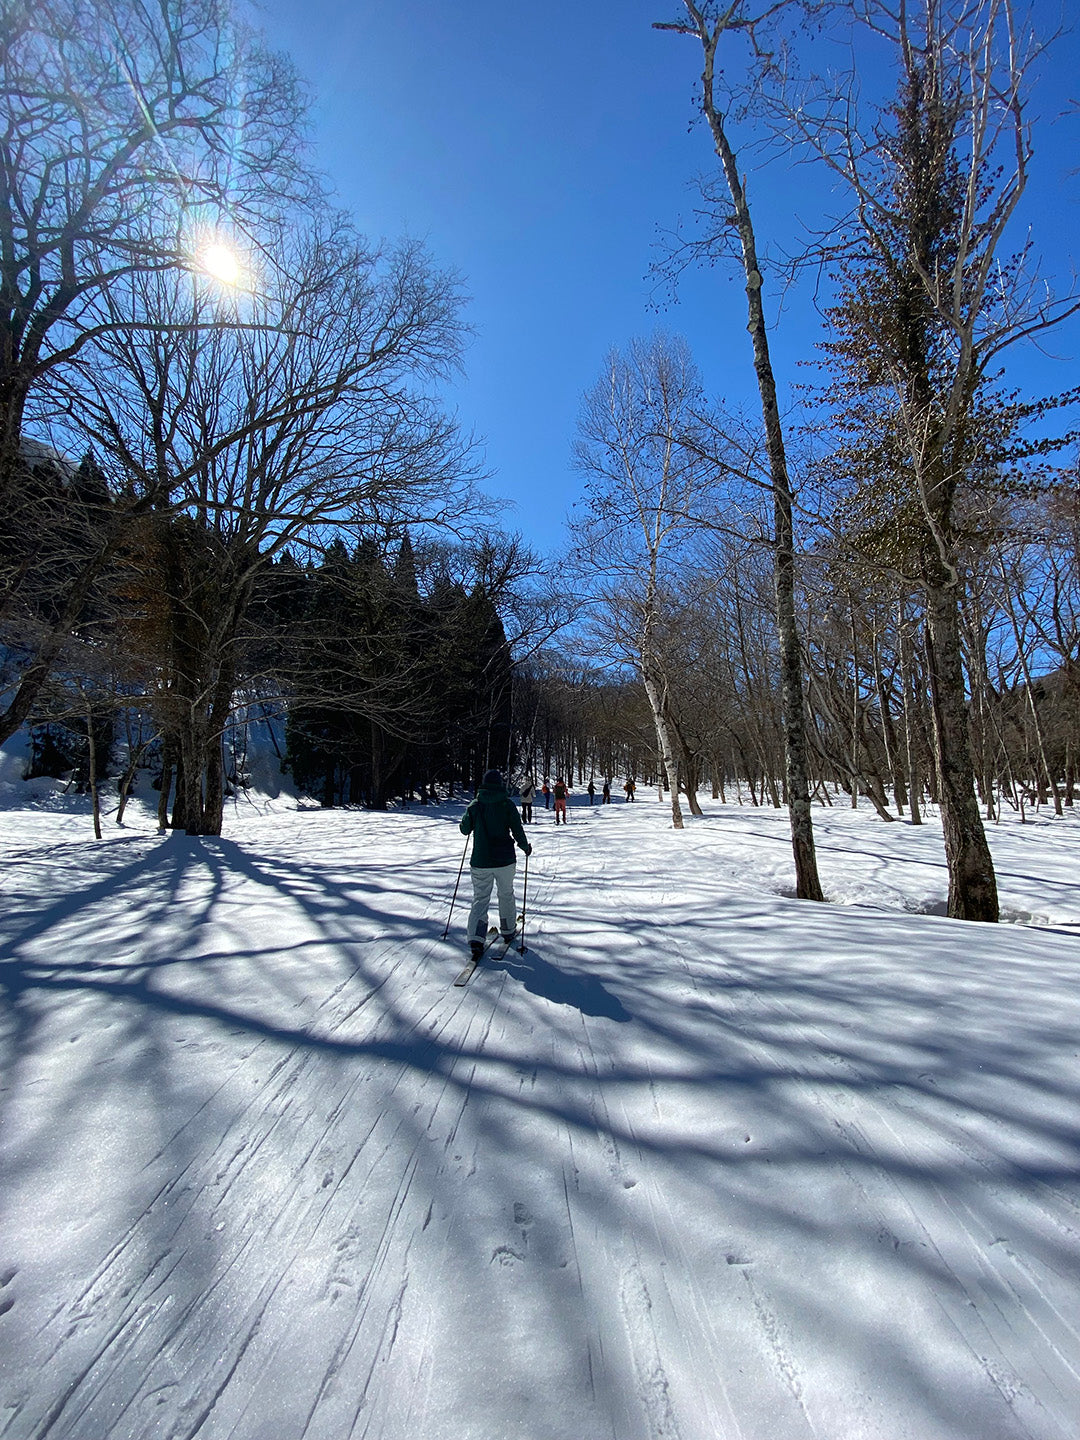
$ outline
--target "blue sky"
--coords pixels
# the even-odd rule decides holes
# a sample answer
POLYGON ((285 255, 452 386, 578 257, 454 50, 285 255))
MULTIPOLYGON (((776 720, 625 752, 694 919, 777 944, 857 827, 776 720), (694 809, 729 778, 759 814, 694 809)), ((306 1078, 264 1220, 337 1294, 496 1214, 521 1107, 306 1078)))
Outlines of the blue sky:
MULTIPOLYGON (((702 125, 691 126, 701 51, 694 41, 650 28, 681 9, 673 0, 499 0, 414 0, 408 7, 377 0, 261 0, 256 17, 271 46, 288 52, 312 89, 316 157, 362 230, 372 237, 408 234, 426 239, 437 263, 459 271, 471 300, 465 316, 477 333, 467 349, 465 377, 447 395, 463 424, 483 438, 490 493, 514 503, 502 520, 546 553, 565 545, 564 519, 581 486, 569 456, 581 394, 595 381, 607 350, 659 325, 687 336, 711 393, 755 404, 742 286, 733 267, 699 271, 683 278, 678 304, 656 311, 656 282, 646 274, 658 255, 657 238, 694 207, 693 177, 711 169, 712 146, 702 125)), ((1050 270, 1065 276, 1078 217, 1080 121, 1040 125, 1029 215, 1050 270)), ((810 224, 828 198, 818 171, 779 164, 755 173, 747 151, 758 232, 794 244, 800 221, 810 224)), ((809 290, 789 296, 772 335, 781 388, 812 378, 796 362, 809 357, 821 332, 809 290)), ((1080 333, 1075 326, 1052 342, 1053 360, 1025 357, 1022 377, 1052 390, 1076 383, 1080 333)), ((1070 35, 1058 49, 1036 107, 1050 121, 1066 107, 1080 64, 1080 44, 1070 35)), ((1060 0, 1039 0, 1047 28, 1061 20, 1060 0)), ((775 289, 766 298, 774 322, 779 298, 775 289)))

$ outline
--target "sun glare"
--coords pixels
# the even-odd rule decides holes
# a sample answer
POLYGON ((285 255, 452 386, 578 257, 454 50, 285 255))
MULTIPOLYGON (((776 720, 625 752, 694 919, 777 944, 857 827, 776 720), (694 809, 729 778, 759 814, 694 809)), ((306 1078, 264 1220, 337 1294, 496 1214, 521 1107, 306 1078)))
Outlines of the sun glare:
POLYGON ((234 250, 226 244, 219 242, 213 242, 204 247, 201 257, 202 265, 206 272, 221 283, 232 286, 236 285, 240 278, 241 270, 239 260, 234 250))

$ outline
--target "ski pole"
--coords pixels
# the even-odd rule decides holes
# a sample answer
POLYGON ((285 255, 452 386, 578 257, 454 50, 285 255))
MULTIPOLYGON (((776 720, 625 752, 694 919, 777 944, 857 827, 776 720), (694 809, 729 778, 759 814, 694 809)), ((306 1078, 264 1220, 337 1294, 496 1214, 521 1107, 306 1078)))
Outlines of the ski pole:
POLYGON ((454 889, 446 925, 442 934, 441 938, 446 940, 450 927, 450 923, 463 870, 466 856, 468 850, 469 840, 467 836, 464 848, 457 878, 454 889))
POLYGON ((519 953, 526 954, 525 935, 525 928, 527 909, 527 890, 529 853, 525 852, 525 860, 523 886, 523 895, 521 919, 521 943, 519 949, 519 953))

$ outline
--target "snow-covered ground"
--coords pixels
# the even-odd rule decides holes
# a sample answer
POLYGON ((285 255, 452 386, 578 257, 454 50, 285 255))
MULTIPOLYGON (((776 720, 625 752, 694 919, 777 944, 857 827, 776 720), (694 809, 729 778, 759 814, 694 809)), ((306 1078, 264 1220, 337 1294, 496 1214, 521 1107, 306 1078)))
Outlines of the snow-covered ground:
POLYGON ((1075 1440, 1080 1430, 1080 825, 1073 818, 991 828, 1007 925, 969 926, 940 917, 946 890, 938 826, 883 825, 869 811, 816 811, 826 907, 788 899, 792 863, 783 813, 716 805, 679 835, 653 797, 631 805, 575 806, 566 830, 538 810, 529 876, 527 953, 484 966, 466 989, 451 987, 463 960, 460 907, 450 941, 439 940, 461 853, 454 806, 381 816, 276 806, 238 809, 220 841, 156 836, 146 809, 95 845, 86 816, 38 809, 0 813, 0 974, 6 993, 0 1061, 0 1434, 7 1440, 511 1440, 1075 1440))

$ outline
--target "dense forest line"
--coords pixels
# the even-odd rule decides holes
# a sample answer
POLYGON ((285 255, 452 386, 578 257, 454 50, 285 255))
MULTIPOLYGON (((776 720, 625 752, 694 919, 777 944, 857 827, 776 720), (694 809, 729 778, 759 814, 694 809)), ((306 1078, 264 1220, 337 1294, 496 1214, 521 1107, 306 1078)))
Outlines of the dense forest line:
MULTIPOLYGON (((414 545, 408 533, 386 546, 369 539, 350 552, 340 536, 303 565, 287 550, 259 575, 236 647, 237 690, 221 739, 224 796, 245 785, 249 724, 278 746, 281 769, 318 802, 385 808, 392 800, 423 800, 472 786, 485 769, 498 765, 514 779, 564 774, 574 783, 630 776, 671 795, 647 694, 601 604, 578 608, 561 644, 534 644, 545 630, 520 626, 537 560, 512 543, 414 545), (502 616, 517 619, 512 646, 502 616)), ((973 526, 965 559, 964 656, 970 685, 969 720, 980 800, 990 820, 1000 807, 1062 809, 1075 803, 1080 749, 1080 499, 1061 489, 1010 501, 1010 524, 973 526)), ((810 719, 812 794, 822 804, 866 796, 883 819, 920 815, 939 796, 923 627, 915 595, 883 586, 824 547, 801 556, 800 613, 810 719)), ((756 805, 785 803, 784 751, 768 545, 704 532, 693 537, 660 600, 661 629, 655 645, 664 676, 664 707, 677 754, 677 792, 694 813, 699 792, 756 805)), ((161 796, 161 824, 180 824, 181 754, 169 739, 184 677, 172 676, 174 607, 155 593, 163 557, 156 542, 121 552, 68 647, 71 670, 53 675, 32 718, 30 775, 65 776, 77 787, 128 791, 134 764, 150 771, 161 796)), ((95 508, 112 502, 89 458, 72 474, 40 455, 33 464, 39 516, 88 512, 80 525, 35 534, 32 553, 58 578, 75 566, 95 508)), ((183 615, 208 626, 219 599, 211 571, 188 555, 183 615)), ((37 624, 47 624, 55 593, 45 592, 37 624)), ((582 590, 590 574, 579 556, 582 590)), ((4 558, 19 560, 10 540, 4 558)))

